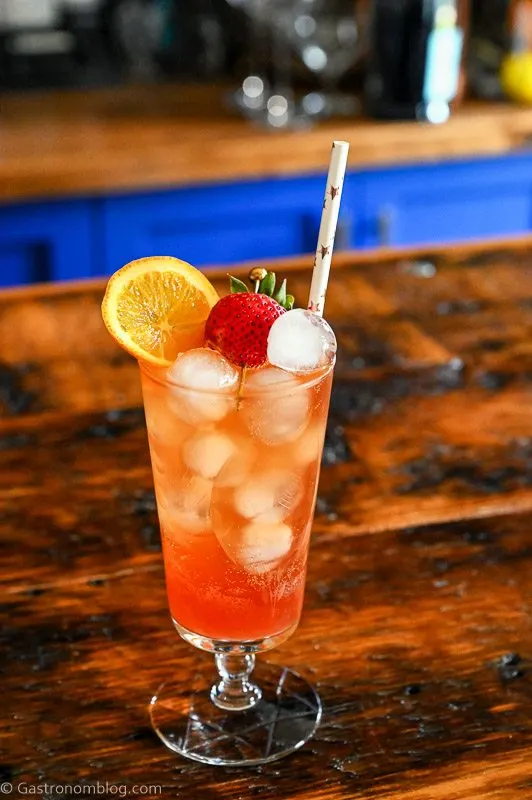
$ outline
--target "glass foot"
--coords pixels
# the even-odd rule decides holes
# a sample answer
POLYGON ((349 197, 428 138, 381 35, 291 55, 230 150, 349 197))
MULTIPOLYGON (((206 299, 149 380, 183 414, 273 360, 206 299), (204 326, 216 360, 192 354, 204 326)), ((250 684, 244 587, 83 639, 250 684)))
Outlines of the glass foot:
POLYGON ((322 711, 320 698, 312 686, 298 674, 286 668, 259 663, 252 675, 261 691, 253 706, 241 711, 227 711, 210 701, 215 675, 210 680, 203 674, 198 674, 193 681, 186 678, 169 681, 161 685, 151 700, 149 707, 151 720, 154 730, 167 747, 189 759, 212 765, 239 766, 264 764, 278 759, 299 749, 312 736, 320 722, 322 711))

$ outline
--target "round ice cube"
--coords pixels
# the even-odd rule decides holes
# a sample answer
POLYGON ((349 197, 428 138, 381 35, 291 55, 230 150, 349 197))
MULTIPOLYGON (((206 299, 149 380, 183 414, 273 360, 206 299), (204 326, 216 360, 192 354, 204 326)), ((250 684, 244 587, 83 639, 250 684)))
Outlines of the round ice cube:
POLYGON ((246 525, 242 529, 238 546, 234 555, 237 562, 247 570, 256 574, 262 574, 275 568, 283 557, 290 551, 292 540, 292 532, 289 526, 281 522, 273 522, 254 520, 246 525))
POLYGON ((226 462, 234 453, 236 449, 236 445, 230 437, 223 433, 213 432, 197 433, 183 444, 183 462, 193 472, 198 474, 207 479, 214 479, 218 474, 226 462))
POLYGON ((167 372, 167 376, 172 385, 170 403, 172 410, 186 422, 196 425, 204 424, 219 420, 226 416, 236 405, 236 394, 239 378, 239 372, 230 362, 218 353, 207 348, 196 348, 181 354, 167 372))
POLYGON ((302 489, 301 482, 297 476, 285 470, 273 470, 262 474, 255 475, 236 489, 234 495, 234 506, 237 512, 245 518, 272 521, 283 521, 296 506, 302 495, 302 489))
POLYGON ((247 479, 257 458, 257 454, 253 446, 244 440, 238 442, 238 448, 225 463, 216 477, 215 484, 215 489, 225 489, 237 487, 247 479))
POLYGON ((296 440, 308 424, 309 400, 308 390, 302 387, 298 380, 283 370, 273 367, 267 367, 254 372, 250 372, 246 377, 244 388, 244 396, 241 402, 241 411, 242 417, 251 433, 265 443, 275 445, 296 440))
POLYGON ((243 517, 250 519, 267 515, 274 514, 275 510, 275 491, 273 486, 263 485, 251 481, 238 488, 235 492, 234 499, 235 510, 243 517))
POLYGON ((200 476, 196 475, 187 479, 176 489, 164 492, 159 491, 157 499, 158 503, 158 510, 161 523, 167 535, 178 535, 183 532, 194 534, 205 532, 210 528, 210 507, 213 485, 212 481, 200 476))
POLYGON ((275 321, 269 332, 267 353, 269 363, 289 372, 300 373, 308 373, 333 363, 337 347, 334 333, 326 321, 315 313, 302 309, 294 309, 282 315, 275 321))
POLYGON ((284 393, 289 392, 296 387, 300 385, 299 381, 285 371, 276 367, 268 367, 248 371, 245 378, 243 394, 246 396, 250 396, 269 391, 273 397, 277 391, 284 393))

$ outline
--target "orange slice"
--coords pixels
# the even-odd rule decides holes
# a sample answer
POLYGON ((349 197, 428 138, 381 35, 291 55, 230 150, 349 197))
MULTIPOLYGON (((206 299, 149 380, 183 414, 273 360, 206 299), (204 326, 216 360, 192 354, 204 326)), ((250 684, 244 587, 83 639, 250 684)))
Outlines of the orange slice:
POLYGON ((102 314, 105 325, 111 334, 122 347, 138 359, 160 366, 166 366, 175 360, 179 352, 203 345, 204 326, 210 310, 220 299, 213 286, 201 272, 189 264, 176 258, 163 256, 144 258, 131 262, 116 272, 109 280, 102 304, 102 314))

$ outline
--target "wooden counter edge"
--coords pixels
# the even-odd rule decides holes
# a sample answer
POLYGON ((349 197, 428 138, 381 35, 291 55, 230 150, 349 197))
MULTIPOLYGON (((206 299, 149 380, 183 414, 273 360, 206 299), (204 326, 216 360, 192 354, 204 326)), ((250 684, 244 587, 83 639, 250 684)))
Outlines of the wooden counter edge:
POLYGON ((306 131, 271 131, 257 128, 225 109, 221 87, 163 87, 152 87, 153 97, 147 99, 146 87, 114 90, 92 90, 85 95, 79 92, 50 93, 48 97, 38 94, 25 97, 0 97, 3 115, 2 130, 3 155, 0 161, 0 202, 7 202, 160 190, 213 183, 319 174, 326 171, 331 139, 343 138, 351 141, 350 170, 356 170, 516 153, 529 145, 532 137, 532 108, 469 101, 445 125, 424 125, 414 122, 383 122, 361 118, 326 121, 306 131), (41 135, 41 126, 47 131, 45 140, 41 135))
MULTIPOLYGON (((438 255, 451 255, 457 259, 507 250, 522 253, 532 249, 532 235, 524 236, 431 245, 422 245, 415 247, 374 249, 365 251, 358 250, 340 251, 334 255, 332 267, 334 279, 334 269, 353 268, 411 259, 428 258, 438 255)), ((25 299, 60 296, 77 293, 104 290, 108 277, 103 276, 89 279, 50 283, 37 283, 31 285, 0 289, 0 300, 25 299)), ((245 274, 252 266, 264 266, 279 273, 312 269, 313 254, 302 254, 297 256, 275 259, 254 260, 227 265, 204 266, 200 269, 214 279, 222 277, 228 273, 245 274)))

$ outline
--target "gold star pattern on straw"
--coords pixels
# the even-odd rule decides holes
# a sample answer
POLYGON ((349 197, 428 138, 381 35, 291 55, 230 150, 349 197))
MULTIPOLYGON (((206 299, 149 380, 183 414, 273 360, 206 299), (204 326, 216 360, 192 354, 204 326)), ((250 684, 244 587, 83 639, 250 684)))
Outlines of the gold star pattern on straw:
POLYGON ((331 199, 334 200, 334 198, 338 195, 339 191, 339 187, 337 187, 331 186, 330 191, 331 199))
POLYGON ((320 247, 321 253, 321 257, 322 259, 327 255, 329 254, 330 248, 331 247, 321 245, 320 247))
POLYGON ((312 302, 311 302, 309 306, 309 310, 316 313, 319 312, 319 304, 312 302))

